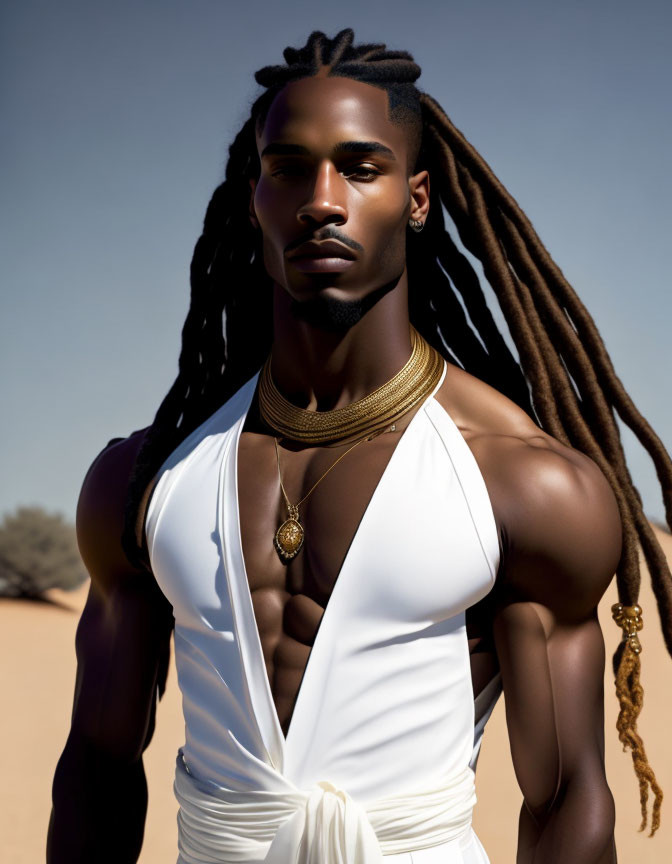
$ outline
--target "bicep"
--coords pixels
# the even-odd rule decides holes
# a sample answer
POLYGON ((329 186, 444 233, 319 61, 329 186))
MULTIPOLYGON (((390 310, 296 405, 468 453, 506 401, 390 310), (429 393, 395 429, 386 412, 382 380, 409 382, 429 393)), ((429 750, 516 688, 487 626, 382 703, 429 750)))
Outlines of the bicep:
POLYGON ((581 778, 581 784, 605 784, 602 752, 604 645, 595 609, 618 564, 621 546, 620 518, 612 491, 594 463, 575 452, 531 449, 521 452, 519 461, 509 467, 516 508, 507 528, 511 540, 500 579, 500 599, 495 621, 495 638, 502 674, 514 767, 530 811, 540 813, 560 799, 572 779, 581 778))
POLYGON ((77 531, 81 554, 91 577, 91 588, 76 634, 77 674, 71 731, 113 757, 132 761, 140 756, 151 732, 159 676, 165 668, 173 622, 172 609, 150 573, 133 568, 126 558, 121 545, 126 489, 140 439, 131 437, 103 451, 87 474, 78 502, 77 531))
POLYGON ((125 761, 138 759, 147 743, 156 703, 159 676, 167 654, 172 626, 172 611, 148 573, 130 580, 121 580, 118 586, 103 595, 93 582, 76 633, 77 674, 71 731, 110 756, 125 761))
POLYGON ((596 614, 591 614, 571 623, 560 623, 548 607, 532 602, 516 602, 503 607, 496 616, 494 630, 497 651, 502 673, 508 731, 515 772, 528 809, 536 816, 544 816, 562 794, 563 789, 574 777, 583 776, 586 786, 603 784, 603 697, 604 645, 596 614))

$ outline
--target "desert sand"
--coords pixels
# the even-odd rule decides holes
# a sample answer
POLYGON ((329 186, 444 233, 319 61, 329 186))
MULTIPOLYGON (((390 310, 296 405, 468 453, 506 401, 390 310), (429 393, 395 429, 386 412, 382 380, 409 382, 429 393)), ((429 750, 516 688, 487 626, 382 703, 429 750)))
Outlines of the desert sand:
MULTIPOLYGON (((74 636, 79 614, 86 599, 87 585, 74 593, 53 595, 68 608, 23 601, 0 600, 0 650, 3 658, 0 687, 5 696, 0 728, 4 742, 0 794, 0 859, 8 864, 33 864, 44 860, 53 772, 68 733, 75 674, 74 636)), ((521 799, 510 760, 503 705, 501 698, 486 730, 476 777, 478 800, 473 824, 493 864, 514 864, 517 822, 521 799)), ((175 672, 171 666, 166 693, 159 706, 155 736, 145 756, 149 788, 149 807, 145 840, 139 864, 172 864, 176 859, 176 806, 172 791, 175 754, 183 740, 184 730, 175 672)), ((617 708, 609 662, 605 674, 607 774, 617 807, 616 838, 620 864, 664 864, 672 856, 672 813, 669 802, 663 805, 662 827, 652 840, 639 831, 639 796, 630 756, 622 752, 615 730, 617 708)), ((653 596, 645 573, 640 602, 644 611, 642 669, 645 703, 639 727, 659 782, 672 802, 672 760, 670 756, 670 722, 672 666, 659 631, 653 596)), ((609 657, 621 634, 611 619, 610 607, 616 598, 614 583, 600 605, 600 615, 609 657)), ((668 557, 672 561, 672 536, 657 531, 668 557)))

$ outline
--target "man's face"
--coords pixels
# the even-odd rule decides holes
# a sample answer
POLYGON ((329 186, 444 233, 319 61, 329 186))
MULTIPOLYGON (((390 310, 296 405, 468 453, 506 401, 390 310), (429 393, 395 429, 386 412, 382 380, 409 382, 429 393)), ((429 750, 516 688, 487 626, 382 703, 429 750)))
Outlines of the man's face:
POLYGON ((346 78, 311 77, 288 84, 274 99, 257 142, 261 166, 259 181, 252 181, 251 219, 262 231, 264 262, 269 276, 299 304, 324 294, 333 301, 358 301, 383 286, 396 282, 405 269, 407 219, 428 199, 428 180, 426 171, 409 178, 407 130, 388 119, 388 94, 380 88, 346 78))

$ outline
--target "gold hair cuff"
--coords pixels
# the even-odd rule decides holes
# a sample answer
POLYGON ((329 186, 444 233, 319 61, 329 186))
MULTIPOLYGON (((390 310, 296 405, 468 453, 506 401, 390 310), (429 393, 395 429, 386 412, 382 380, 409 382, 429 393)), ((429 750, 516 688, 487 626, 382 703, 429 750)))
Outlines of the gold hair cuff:
POLYGON ((630 646, 635 654, 641 653, 642 647, 637 634, 643 628, 643 621, 641 616, 642 610, 639 605, 627 606, 618 603, 611 606, 612 615, 615 621, 623 630, 623 639, 630 644, 630 646))

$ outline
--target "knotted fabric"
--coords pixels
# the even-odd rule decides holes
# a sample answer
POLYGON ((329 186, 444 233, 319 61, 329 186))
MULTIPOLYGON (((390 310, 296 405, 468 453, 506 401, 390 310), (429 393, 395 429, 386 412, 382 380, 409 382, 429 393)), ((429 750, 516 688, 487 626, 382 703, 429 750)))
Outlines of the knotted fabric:
POLYGON ((186 864, 239 864, 263 861, 267 864, 382 864, 383 856, 418 850, 448 842, 468 831, 475 802, 474 775, 470 768, 427 791, 387 797, 362 805, 328 781, 321 781, 309 790, 292 790, 286 793, 259 790, 244 792, 226 789, 208 781, 201 781, 190 774, 179 755, 174 788, 179 803, 178 826, 180 861, 186 864))

